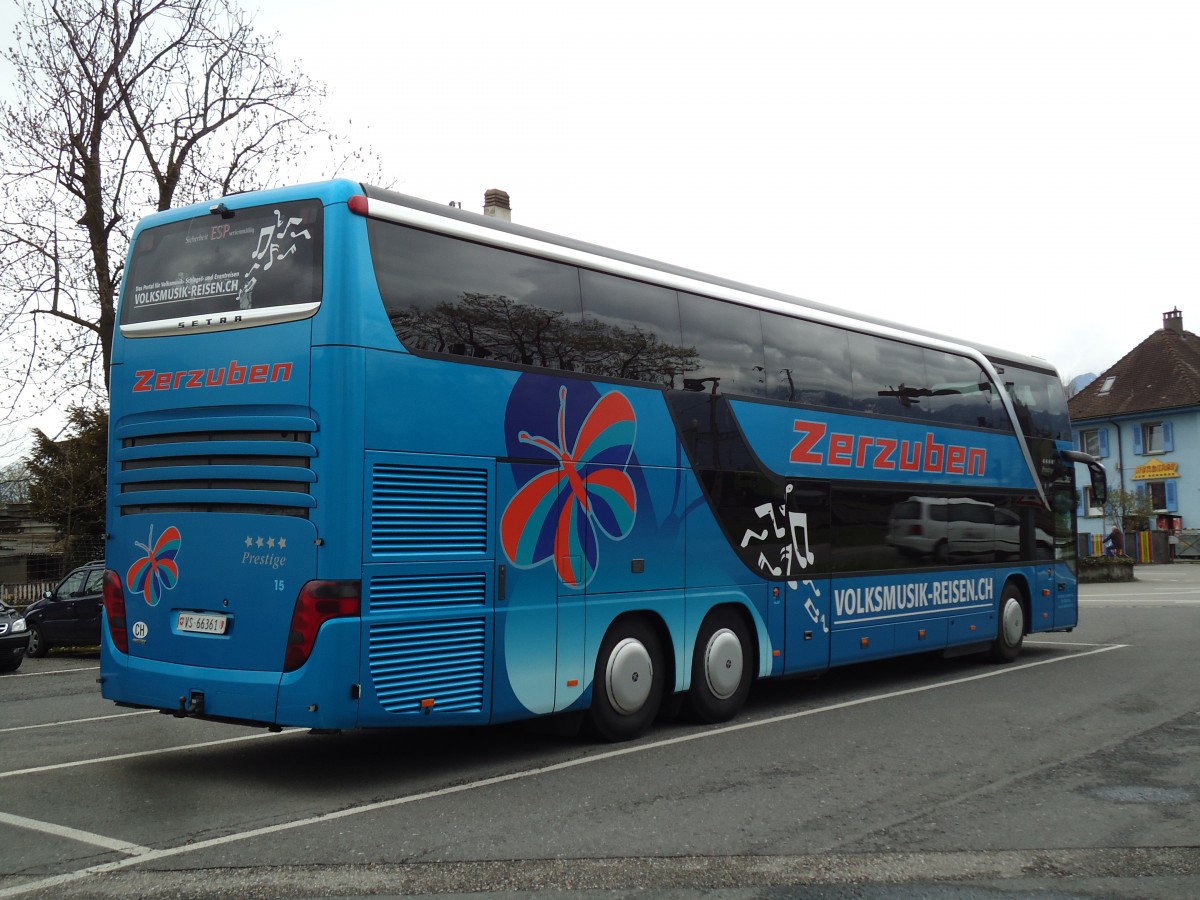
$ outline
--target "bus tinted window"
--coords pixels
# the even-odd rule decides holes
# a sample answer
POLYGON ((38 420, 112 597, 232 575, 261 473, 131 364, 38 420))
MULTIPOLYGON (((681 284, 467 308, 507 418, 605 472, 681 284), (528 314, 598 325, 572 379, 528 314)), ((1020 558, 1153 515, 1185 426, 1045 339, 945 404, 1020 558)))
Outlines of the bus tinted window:
POLYGON ((323 233, 323 206, 317 199, 239 209, 229 219, 210 214, 143 230, 132 249, 121 308, 121 325, 179 319, 191 319, 241 311, 320 302, 322 289, 323 233))
POLYGON ((584 343, 580 354, 583 370, 594 375, 632 379, 678 388, 682 383, 682 372, 695 368, 698 363, 695 348, 682 346, 678 301, 673 290, 615 276, 582 269, 579 273, 583 305, 584 343))
POLYGON ((406 348, 569 370, 579 369, 582 319, 577 271, 574 267, 370 219, 368 225, 374 269, 389 319, 406 348))
POLYGON ((1008 507, 1013 498, 953 495, 911 496, 886 489, 835 487, 834 513, 835 533, 835 570, 874 571, 902 568, 988 563, 1032 557, 1036 540, 1038 558, 1044 558, 1050 547, 1050 531, 1041 520, 1034 524, 1035 506, 1025 507, 1029 515, 1021 516, 1008 507))
POLYGON ((750 308, 690 294, 679 294, 684 344, 697 350, 697 365, 683 376, 684 390, 761 396, 765 393, 763 347, 763 335, 759 311, 750 308))
POLYGON ((766 369, 768 397, 785 401, 838 408, 848 408, 852 394, 847 334, 843 331, 821 324, 770 313, 763 313, 763 328, 766 351, 766 369))
POLYGON ((1023 433, 1030 436, 1048 438, 1056 440, 1071 440, 1071 433, 1064 388, 1055 375, 1038 372, 1003 363, 996 363, 1012 399, 1023 433))
POLYGON ((1001 401, 993 389, 987 376, 976 362, 961 356, 927 348, 925 352, 926 368, 932 394, 928 402, 933 417, 938 421, 950 424, 971 426, 1011 431, 1012 427, 1001 401))
POLYGON ((854 405, 857 410, 873 413, 922 419, 929 418, 929 399, 931 395, 922 348, 901 342, 855 332, 849 334, 850 357, 852 372, 854 405))

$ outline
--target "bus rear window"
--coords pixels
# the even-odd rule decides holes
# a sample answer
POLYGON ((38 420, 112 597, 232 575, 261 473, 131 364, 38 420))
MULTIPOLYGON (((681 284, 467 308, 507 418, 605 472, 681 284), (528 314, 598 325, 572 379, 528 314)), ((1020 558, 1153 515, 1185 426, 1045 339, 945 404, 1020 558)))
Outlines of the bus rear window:
POLYGON ((155 325, 165 326, 165 330, 258 324, 311 315, 319 303, 322 289, 323 207, 316 199, 253 207, 193 218, 148 229, 140 234, 131 253, 119 319, 124 333, 132 335, 162 333, 155 325))

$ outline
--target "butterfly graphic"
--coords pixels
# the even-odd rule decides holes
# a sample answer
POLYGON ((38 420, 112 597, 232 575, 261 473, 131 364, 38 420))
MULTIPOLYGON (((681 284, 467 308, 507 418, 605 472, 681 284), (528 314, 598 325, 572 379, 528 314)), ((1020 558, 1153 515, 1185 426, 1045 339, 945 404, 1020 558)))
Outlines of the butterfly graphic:
POLYGON ((629 535, 637 514, 637 496, 633 482, 625 470, 632 455, 637 420, 628 399, 615 391, 601 397, 586 415, 570 448, 566 436, 566 386, 559 386, 558 441, 520 431, 518 441, 543 450, 560 464, 534 477, 517 492, 504 511, 501 522, 501 540, 508 559, 519 568, 534 568, 552 559, 560 579, 569 586, 582 587, 591 581, 597 570, 599 555, 597 531, 616 541, 629 535))
POLYGON ((126 574, 126 582, 130 590, 136 594, 140 593, 150 606, 157 606, 165 591, 173 589, 179 581, 179 567, 175 560, 181 545, 181 534, 175 526, 167 527, 155 544, 152 525, 147 543, 134 542, 148 554, 133 563, 126 574))

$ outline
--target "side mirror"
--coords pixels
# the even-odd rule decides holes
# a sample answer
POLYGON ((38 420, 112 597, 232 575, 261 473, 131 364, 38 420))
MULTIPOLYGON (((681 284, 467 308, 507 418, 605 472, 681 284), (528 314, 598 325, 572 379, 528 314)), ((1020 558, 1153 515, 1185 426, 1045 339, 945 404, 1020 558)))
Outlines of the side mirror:
POLYGON ((1087 465, 1091 476, 1093 502, 1099 506, 1103 506, 1106 502, 1107 498, 1107 485, 1105 472, 1099 463, 1094 462, 1087 465))
POLYGON ((42 599, 52 599, 53 595, 52 591, 46 590, 42 595, 42 599))
POLYGON ((1103 506, 1107 499, 1107 484, 1105 472, 1097 459, 1088 454, 1072 450, 1066 450, 1062 452, 1062 457, 1068 462, 1084 464, 1088 468, 1091 480, 1092 502, 1098 506, 1103 506))

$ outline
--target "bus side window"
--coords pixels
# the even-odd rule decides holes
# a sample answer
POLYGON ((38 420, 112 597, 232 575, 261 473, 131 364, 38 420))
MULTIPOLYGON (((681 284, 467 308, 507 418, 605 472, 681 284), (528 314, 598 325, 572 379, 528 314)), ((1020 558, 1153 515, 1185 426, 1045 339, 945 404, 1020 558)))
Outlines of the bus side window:
POLYGON ((862 333, 851 332, 849 338, 855 409, 864 412, 924 420, 930 419, 930 403, 931 393, 926 372, 923 348, 914 345, 862 333))
POLYGON ((578 273, 575 267, 371 219, 368 224, 373 264, 387 314, 400 340, 409 349, 566 370, 577 370, 582 317, 578 273))
POLYGON ((682 387, 682 373, 697 366, 696 348, 683 346, 677 297, 674 290, 582 268, 579 273, 583 307, 583 345, 580 356, 582 370, 593 375, 631 379, 677 388, 682 387))
POLYGON ((696 367, 684 375, 683 389, 698 392, 763 396, 765 392, 765 374, 762 325, 759 312, 751 308, 691 294, 679 294, 684 344, 697 348, 698 358, 696 367))
POLYGON ((1011 423, 1001 402, 987 376, 976 362, 965 357, 928 348, 925 352, 927 373, 932 393, 929 403, 931 412, 936 421, 952 425, 962 425, 1008 431, 1012 431, 1011 423))
POLYGON ((771 313, 763 313, 767 394, 770 398, 790 402, 845 409, 850 407, 851 381, 847 333, 822 324, 771 313))

